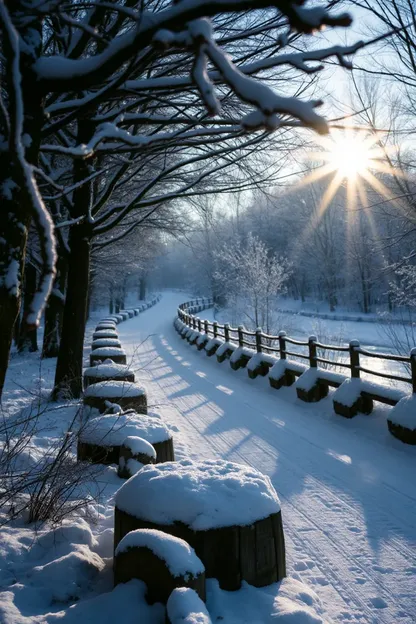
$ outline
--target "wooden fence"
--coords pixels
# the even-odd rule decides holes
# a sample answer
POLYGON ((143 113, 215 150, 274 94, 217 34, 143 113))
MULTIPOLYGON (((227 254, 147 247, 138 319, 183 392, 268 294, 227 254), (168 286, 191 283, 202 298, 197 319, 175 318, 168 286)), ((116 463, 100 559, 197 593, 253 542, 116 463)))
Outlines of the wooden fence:
MULTIPOLYGON (((281 380, 270 380, 270 384, 278 389, 283 385, 290 385, 307 370, 315 369, 315 383, 313 388, 297 388, 299 398, 308 401, 316 401, 326 396, 329 386, 337 388, 348 379, 361 379, 362 373, 387 380, 411 385, 413 393, 416 393, 416 349, 412 350, 408 356, 383 353, 365 349, 354 339, 346 346, 331 345, 320 342, 314 335, 305 340, 299 340, 289 337, 283 330, 277 335, 268 335, 259 328, 255 331, 249 331, 242 326, 232 327, 228 323, 223 324, 202 319, 196 316, 199 312, 212 306, 213 299, 197 299, 185 303, 178 307, 178 319, 191 329, 205 335, 210 339, 218 339, 218 346, 223 342, 230 343, 238 348, 244 359, 244 349, 246 351, 244 367, 255 354, 264 354, 263 371, 259 374, 266 375, 274 361, 270 356, 283 361, 284 373, 281 380), (409 371, 410 375, 378 371, 363 365, 363 359, 371 358, 404 365, 405 372, 409 371), (347 373, 343 375, 329 371, 329 367, 338 367, 347 373), (296 366, 297 361, 305 362, 303 366, 296 366)), ((334 397, 334 411, 348 417, 355 415, 358 411, 371 412, 373 399, 394 406, 407 392, 362 380, 359 401, 352 409, 345 409, 345 405, 337 405, 334 397)), ((263 356, 259 355, 256 360, 260 362, 263 356)), ((256 377, 249 370, 250 377, 256 377)))

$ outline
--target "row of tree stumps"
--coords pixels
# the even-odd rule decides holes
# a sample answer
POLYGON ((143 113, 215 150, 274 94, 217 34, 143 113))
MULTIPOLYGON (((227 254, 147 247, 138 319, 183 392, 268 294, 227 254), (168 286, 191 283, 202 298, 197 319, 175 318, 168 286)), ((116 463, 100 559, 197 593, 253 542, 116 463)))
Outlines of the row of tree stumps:
POLYGON ((211 622, 204 603, 206 596, 205 577, 215 577, 224 590, 238 590, 244 580, 256 586, 264 586, 281 580, 286 575, 284 538, 279 500, 269 479, 255 470, 220 460, 200 462, 185 460, 175 462, 172 435, 158 412, 149 411, 146 392, 135 380, 134 372, 127 366, 126 355, 118 338, 117 324, 140 313, 140 308, 101 319, 94 332, 89 367, 84 372, 83 423, 78 440, 78 460, 118 465, 118 476, 126 480, 115 497, 114 559, 114 584, 138 579, 146 583, 148 603, 166 603, 166 619, 171 624, 179 623, 189 613, 203 614, 205 623, 211 622))

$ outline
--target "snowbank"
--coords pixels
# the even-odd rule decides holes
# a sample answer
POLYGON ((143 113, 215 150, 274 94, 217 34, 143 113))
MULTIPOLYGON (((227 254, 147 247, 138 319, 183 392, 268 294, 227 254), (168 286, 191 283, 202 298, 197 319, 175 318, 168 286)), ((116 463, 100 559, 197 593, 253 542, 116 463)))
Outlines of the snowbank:
POLYGON ((180 521, 195 530, 205 530, 234 525, 247 526, 280 510, 280 502, 269 478, 252 468, 221 460, 208 460, 198 463, 187 460, 145 466, 140 472, 130 479, 121 487, 116 496, 116 506, 130 515, 159 524, 171 524, 175 521, 180 521))
POLYGON ((158 558, 164 561, 171 574, 175 577, 190 575, 195 577, 205 572, 205 568, 193 549, 186 541, 158 530, 150 529, 137 529, 126 534, 118 544, 115 553, 116 557, 132 548, 139 547, 149 548, 158 558))

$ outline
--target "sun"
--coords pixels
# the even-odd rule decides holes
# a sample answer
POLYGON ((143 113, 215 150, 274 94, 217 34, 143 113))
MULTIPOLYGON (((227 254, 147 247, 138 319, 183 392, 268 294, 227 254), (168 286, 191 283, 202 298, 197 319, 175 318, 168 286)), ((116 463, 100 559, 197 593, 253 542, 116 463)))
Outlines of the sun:
POLYGON ((363 140, 357 137, 344 135, 332 140, 325 155, 325 159, 329 165, 344 178, 350 179, 366 173, 373 163, 374 154, 372 153, 371 146, 368 141, 363 140))

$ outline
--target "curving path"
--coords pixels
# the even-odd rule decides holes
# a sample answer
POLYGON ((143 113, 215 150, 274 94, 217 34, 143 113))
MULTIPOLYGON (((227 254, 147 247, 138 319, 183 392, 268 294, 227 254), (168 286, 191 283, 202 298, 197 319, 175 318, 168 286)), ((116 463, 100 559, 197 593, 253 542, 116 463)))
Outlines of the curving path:
POLYGON ((161 406, 168 421, 178 429, 175 447, 178 455, 186 455, 196 459, 219 457, 251 465, 270 476, 281 498, 286 537, 289 574, 300 578, 315 590, 323 601, 329 621, 380 624, 405 624, 416 621, 416 448, 407 447, 389 435, 385 422, 386 408, 377 409, 371 416, 358 416, 350 422, 333 414, 330 398, 312 406, 297 400, 294 389, 272 390, 265 379, 249 380, 245 369, 234 373, 227 362, 219 364, 180 338, 173 326, 176 306, 187 299, 183 294, 165 293, 158 305, 117 328, 123 345, 132 360, 137 379, 147 385, 150 402, 161 406))

